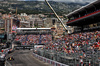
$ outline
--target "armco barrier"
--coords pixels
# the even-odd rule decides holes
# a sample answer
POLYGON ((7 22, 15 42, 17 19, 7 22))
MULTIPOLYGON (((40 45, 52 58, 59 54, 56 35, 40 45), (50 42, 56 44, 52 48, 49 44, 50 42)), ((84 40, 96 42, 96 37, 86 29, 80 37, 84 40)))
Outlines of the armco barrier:
POLYGON ((66 65, 53 60, 40 56, 34 53, 33 52, 33 56, 46 63, 48 63, 54 66, 68 66, 70 65, 66 65))
POLYGON ((5 66, 12 66, 7 60, 5 63, 5 66))

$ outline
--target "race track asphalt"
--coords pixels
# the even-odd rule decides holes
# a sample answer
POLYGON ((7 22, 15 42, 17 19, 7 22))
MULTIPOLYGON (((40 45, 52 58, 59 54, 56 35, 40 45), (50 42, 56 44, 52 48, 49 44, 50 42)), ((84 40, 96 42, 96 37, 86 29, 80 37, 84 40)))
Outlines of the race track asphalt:
POLYGON ((43 63, 45 62, 39 60, 32 55, 32 50, 15 50, 15 51, 9 54, 8 53, 7 59, 10 55, 11 56, 15 59, 11 61, 7 61, 13 66, 52 66, 47 63, 43 63))

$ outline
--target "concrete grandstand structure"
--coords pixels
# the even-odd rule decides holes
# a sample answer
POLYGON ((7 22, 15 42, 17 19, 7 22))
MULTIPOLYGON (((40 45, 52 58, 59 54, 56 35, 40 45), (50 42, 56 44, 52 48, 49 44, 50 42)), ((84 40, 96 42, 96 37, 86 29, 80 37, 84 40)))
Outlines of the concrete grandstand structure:
POLYGON ((96 1, 95 1, 91 3, 76 10, 72 12, 67 15, 68 19, 69 19, 67 23, 68 26, 74 26, 75 29, 74 30, 75 32, 79 31, 83 31, 96 29, 100 28, 100 17, 99 19, 100 15, 100 6, 99 8, 100 4, 100 1, 98 0, 96 1), (76 27, 75 28, 75 26, 76 26, 76 27))
POLYGON ((17 28, 17 34, 51 34, 52 32, 51 33, 51 28, 17 28))

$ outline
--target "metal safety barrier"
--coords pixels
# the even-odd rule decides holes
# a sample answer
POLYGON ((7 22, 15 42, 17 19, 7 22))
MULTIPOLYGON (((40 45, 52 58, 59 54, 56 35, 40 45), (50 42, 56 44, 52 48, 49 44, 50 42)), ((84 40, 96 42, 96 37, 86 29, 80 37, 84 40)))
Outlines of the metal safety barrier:
POLYGON ((55 64, 50 61, 51 60, 57 62, 67 65, 72 66, 85 66, 83 65, 90 66, 99 66, 100 64, 100 50, 98 50, 94 53, 92 50, 88 49, 85 48, 87 47, 82 48, 87 50, 83 50, 86 51, 86 56, 84 58, 80 58, 80 54, 82 53, 79 52, 80 50, 78 52, 72 53, 67 53, 60 51, 58 52, 54 50, 49 50, 51 49, 47 50, 49 49, 38 49, 37 52, 33 52, 38 55, 36 55, 37 57, 39 55, 38 59, 39 57, 39 59, 48 63, 49 61, 50 65, 52 63, 53 64, 55 64), (45 57, 46 59, 47 60, 44 59, 45 57), (50 60, 48 60, 49 58, 50 60))
POLYGON ((5 66, 12 66, 7 60, 5 63, 5 66))
POLYGON ((33 56, 46 63, 48 63, 54 66, 68 66, 70 65, 63 64, 53 60, 43 57, 37 54, 33 53, 33 56))

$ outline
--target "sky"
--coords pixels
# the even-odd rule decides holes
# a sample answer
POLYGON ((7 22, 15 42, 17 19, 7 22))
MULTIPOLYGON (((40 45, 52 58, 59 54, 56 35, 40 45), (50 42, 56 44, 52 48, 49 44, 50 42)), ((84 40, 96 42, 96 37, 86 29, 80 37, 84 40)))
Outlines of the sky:
MULTIPOLYGON (((95 0, 47 0, 49 1, 53 1, 66 2, 80 2, 81 3, 90 2, 97 1, 95 0)), ((44 0, 18 0, 21 1, 46 1, 44 0)))

